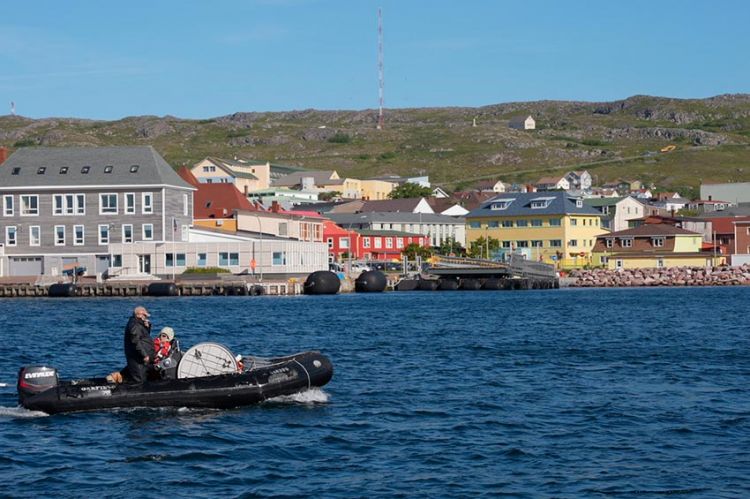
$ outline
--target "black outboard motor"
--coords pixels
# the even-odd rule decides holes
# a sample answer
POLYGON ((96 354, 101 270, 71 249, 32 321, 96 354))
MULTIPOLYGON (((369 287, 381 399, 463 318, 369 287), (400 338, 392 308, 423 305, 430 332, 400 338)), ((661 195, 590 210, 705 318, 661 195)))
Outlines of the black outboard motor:
POLYGON ((24 406, 24 398, 35 395, 55 387, 58 385, 58 374, 56 369, 45 366, 26 366, 19 369, 18 383, 17 387, 19 398, 19 403, 24 406))

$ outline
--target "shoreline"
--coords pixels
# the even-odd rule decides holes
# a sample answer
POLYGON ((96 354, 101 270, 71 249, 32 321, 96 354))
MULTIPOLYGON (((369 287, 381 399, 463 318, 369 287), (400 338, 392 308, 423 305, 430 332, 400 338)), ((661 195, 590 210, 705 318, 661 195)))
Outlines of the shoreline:
POLYGON ((611 270, 606 269, 575 270, 570 272, 569 276, 561 279, 561 284, 565 280, 565 287, 597 287, 601 288, 614 287, 676 287, 709 286, 750 286, 750 265, 746 264, 739 267, 680 267, 658 268, 624 269, 611 270))

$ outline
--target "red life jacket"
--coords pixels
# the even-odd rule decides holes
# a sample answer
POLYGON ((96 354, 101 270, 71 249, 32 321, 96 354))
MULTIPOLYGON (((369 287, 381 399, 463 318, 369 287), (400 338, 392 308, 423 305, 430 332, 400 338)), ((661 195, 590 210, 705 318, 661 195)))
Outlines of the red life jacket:
POLYGON ((154 339, 154 347, 155 351, 154 360, 155 363, 168 357, 170 353, 171 349, 171 342, 167 340, 162 340, 158 337, 154 339))

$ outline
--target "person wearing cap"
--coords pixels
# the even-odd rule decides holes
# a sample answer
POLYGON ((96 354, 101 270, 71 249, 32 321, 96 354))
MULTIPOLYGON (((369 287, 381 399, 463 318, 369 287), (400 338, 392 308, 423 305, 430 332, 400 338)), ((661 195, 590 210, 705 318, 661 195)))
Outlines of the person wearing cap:
POLYGON ((147 367, 154 355, 153 343, 150 336, 151 324, 149 319, 150 315, 144 306, 137 306, 134 310, 132 315, 129 319, 125 329, 124 342, 124 351, 127 364, 122 373, 126 381, 132 383, 143 383, 147 377, 147 367))
POLYGON ((174 340, 175 334, 173 328, 167 326, 167 327, 162 328, 158 336, 154 340, 154 349, 155 351, 153 363, 158 364, 164 359, 170 356, 172 348, 172 341, 174 340))

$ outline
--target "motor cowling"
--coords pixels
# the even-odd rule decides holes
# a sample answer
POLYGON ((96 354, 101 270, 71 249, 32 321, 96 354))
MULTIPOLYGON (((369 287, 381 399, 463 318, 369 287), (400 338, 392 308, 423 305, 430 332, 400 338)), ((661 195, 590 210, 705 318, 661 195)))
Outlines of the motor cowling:
POLYGON ((35 395, 55 387, 58 385, 58 374, 56 369, 45 366, 25 366, 19 370, 17 390, 19 395, 19 401, 23 404, 23 399, 28 396, 35 395))

